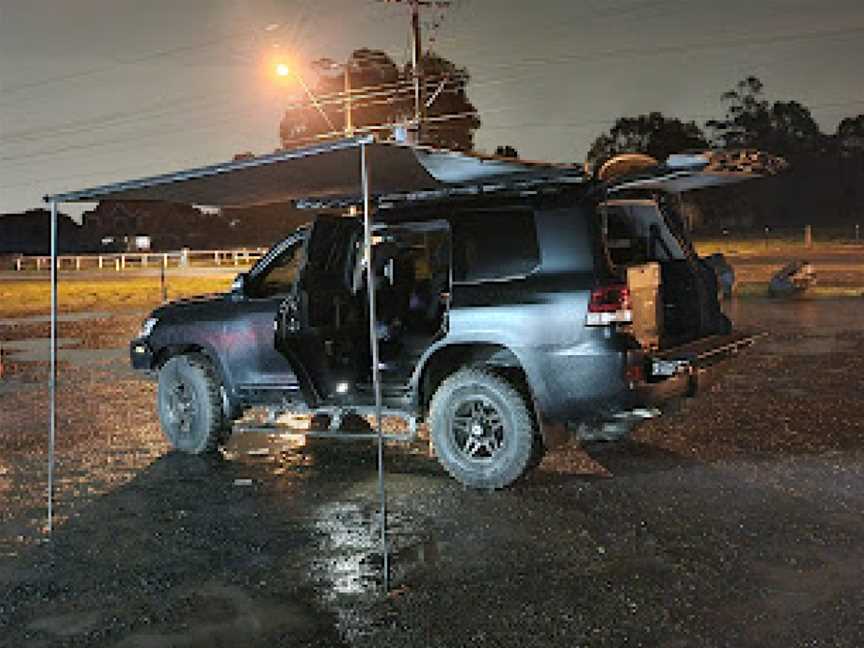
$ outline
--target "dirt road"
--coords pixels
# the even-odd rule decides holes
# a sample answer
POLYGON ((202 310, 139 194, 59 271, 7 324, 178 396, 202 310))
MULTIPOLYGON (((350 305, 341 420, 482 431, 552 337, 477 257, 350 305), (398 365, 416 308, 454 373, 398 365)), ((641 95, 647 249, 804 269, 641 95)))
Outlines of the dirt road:
POLYGON ((143 313, 64 321, 59 413, 57 526, 49 541, 43 533, 46 432, 44 342, 46 322, 7 320, 0 325, 2 339, 19 341, 0 386, 0 641, 1 646, 698 646, 858 646, 864 644, 864 420, 861 391, 864 299, 791 302, 745 300, 730 305, 739 326, 766 329, 768 338, 730 364, 711 391, 639 429, 630 443, 551 452, 532 475, 504 492, 480 493, 461 489, 420 448, 390 447, 386 453, 392 569, 390 593, 380 592, 381 562, 377 539, 375 452, 370 445, 300 444, 282 438, 238 435, 217 458, 205 459, 169 453, 154 420, 154 385, 140 381, 126 368, 125 345, 143 313))

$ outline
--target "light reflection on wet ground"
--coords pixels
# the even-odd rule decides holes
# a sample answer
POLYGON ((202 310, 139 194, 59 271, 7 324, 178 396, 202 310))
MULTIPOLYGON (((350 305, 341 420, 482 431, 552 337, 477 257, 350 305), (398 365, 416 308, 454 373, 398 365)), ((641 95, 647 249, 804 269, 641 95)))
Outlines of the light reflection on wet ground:
POLYGON ((833 353, 855 352, 859 347, 861 339, 857 337, 864 329, 864 299, 806 300, 749 299, 745 300, 734 300, 727 304, 725 310, 738 328, 770 333, 768 337, 759 342, 757 352, 782 356, 793 355, 821 355, 833 353))
MULTIPOLYGON (((784 646, 841 623, 841 610, 860 606, 864 497, 861 416, 851 414, 861 395, 849 377, 862 375, 864 300, 782 302, 749 300, 727 305, 740 327, 767 331, 770 335, 735 361, 713 391, 641 429, 628 447, 605 447, 590 455, 576 446, 548 456, 537 472, 507 492, 489 494, 466 491, 450 480, 421 449, 387 448, 392 593, 382 599, 374 450, 371 444, 302 443, 294 437, 248 435, 235 437, 220 458, 204 459, 168 453, 153 414, 154 386, 129 376, 124 343, 138 325, 137 316, 102 326, 116 327, 111 347, 92 344, 80 322, 66 322, 60 379, 57 475, 57 532, 44 544, 46 397, 44 341, 37 344, 31 328, 23 328, 13 350, 14 372, 0 383, 0 632, 18 645, 66 642, 98 646, 313 645, 606 645, 675 643, 784 646)), ((851 630, 832 633, 837 645, 854 645, 851 630)))

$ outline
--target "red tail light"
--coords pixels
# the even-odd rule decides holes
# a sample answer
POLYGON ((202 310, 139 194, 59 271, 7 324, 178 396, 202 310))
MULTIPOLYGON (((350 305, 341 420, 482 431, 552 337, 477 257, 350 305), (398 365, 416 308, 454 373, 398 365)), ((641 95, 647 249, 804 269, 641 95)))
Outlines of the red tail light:
POLYGON ((625 380, 630 383, 636 383, 644 381, 645 377, 644 368, 641 364, 632 364, 625 367, 625 380))
POLYGON ((592 290, 589 304, 586 324, 590 326, 599 326, 614 323, 632 323, 632 313, 629 288, 624 284, 610 284, 605 286, 601 286, 592 290))

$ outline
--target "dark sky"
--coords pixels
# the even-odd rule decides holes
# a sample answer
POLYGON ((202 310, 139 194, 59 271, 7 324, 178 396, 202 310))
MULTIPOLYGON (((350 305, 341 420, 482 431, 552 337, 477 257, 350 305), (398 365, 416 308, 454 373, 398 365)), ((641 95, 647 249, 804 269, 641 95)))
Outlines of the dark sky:
MULTIPOLYGON (((223 160, 240 151, 269 152, 277 146, 280 108, 297 90, 274 82, 267 63, 277 54, 303 64, 324 56, 343 61, 352 50, 364 46, 386 50, 400 63, 408 59, 408 15, 405 6, 361 0, 0 0, 0 213, 34 207, 45 194, 223 160)), ((489 152, 498 144, 513 144, 524 157, 561 161, 582 160, 591 141, 617 117, 655 110, 700 122, 721 114, 719 95, 749 73, 761 77, 771 99, 796 99, 808 105, 825 132, 833 132, 840 118, 864 111, 864 0, 456 0, 449 10, 424 15, 429 28, 440 17, 440 26, 426 31, 437 51, 470 69, 469 95, 482 113, 478 147, 489 152)))

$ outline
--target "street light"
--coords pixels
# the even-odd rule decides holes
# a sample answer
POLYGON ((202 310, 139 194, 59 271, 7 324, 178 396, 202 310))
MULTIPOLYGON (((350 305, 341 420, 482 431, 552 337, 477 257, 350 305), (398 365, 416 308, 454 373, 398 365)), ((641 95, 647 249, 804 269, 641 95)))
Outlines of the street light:
POLYGON ((275 65, 275 72, 277 76, 284 78, 293 75, 300 83, 308 97, 327 123, 332 132, 337 130, 331 119, 323 109, 314 94, 308 86, 299 71, 293 70, 284 62, 280 62, 275 65))

